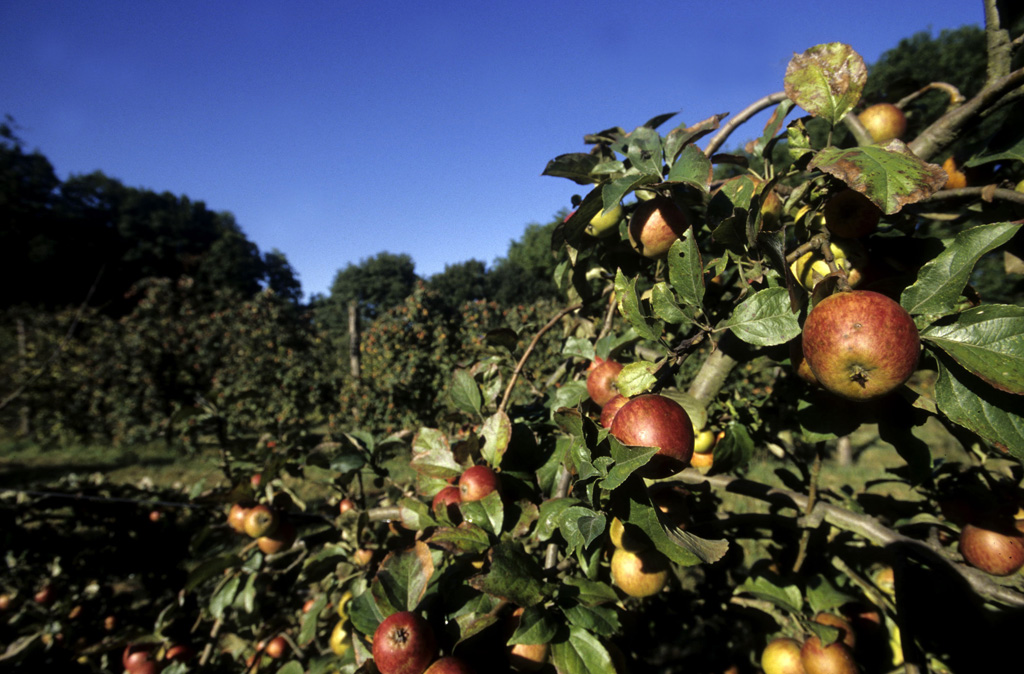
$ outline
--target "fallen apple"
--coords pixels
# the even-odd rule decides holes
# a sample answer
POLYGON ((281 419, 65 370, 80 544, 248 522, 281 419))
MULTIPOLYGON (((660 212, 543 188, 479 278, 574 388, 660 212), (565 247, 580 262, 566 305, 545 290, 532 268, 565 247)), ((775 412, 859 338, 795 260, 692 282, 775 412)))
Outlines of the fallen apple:
POLYGON ((804 357, 821 386, 833 393, 849 400, 864 401, 884 396, 903 384, 915 370, 919 356, 920 342, 918 331, 910 314, 891 298, 871 291, 839 292, 822 300, 809 312, 803 328, 802 337, 804 357))

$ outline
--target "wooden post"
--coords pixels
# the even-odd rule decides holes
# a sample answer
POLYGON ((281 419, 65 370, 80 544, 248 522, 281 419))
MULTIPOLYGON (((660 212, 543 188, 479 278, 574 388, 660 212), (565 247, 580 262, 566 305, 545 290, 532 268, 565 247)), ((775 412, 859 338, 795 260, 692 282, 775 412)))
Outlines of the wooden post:
POLYGON ((349 351, 350 361, 350 372, 354 386, 358 386, 360 375, 360 361, 359 350, 360 342, 358 312, 358 301, 354 299, 349 302, 348 309, 349 351))

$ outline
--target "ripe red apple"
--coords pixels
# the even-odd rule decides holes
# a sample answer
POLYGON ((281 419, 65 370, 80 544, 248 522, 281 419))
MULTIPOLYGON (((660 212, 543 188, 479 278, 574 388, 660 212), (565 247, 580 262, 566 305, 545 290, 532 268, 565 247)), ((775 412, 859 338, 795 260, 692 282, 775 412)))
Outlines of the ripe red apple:
POLYGON ((621 408, 630 399, 617 393, 611 400, 602 407, 600 419, 600 423, 602 427, 610 429, 615 416, 621 408))
POLYGON ((438 659, 426 669, 425 674, 475 674, 473 669, 467 663, 461 659, 453 656, 447 656, 438 659))
POLYGON ((819 383, 834 394, 853 401, 866 401, 886 395, 904 383, 914 371, 918 360, 920 344, 918 331, 911 317, 898 303, 882 294, 870 291, 839 292, 825 298, 812 309, 805 322, 802 335, 804 357, 819 383))
POLYGON ((183 644, 178 644, 168 648, 164 656, 164 660, 173 661, 185 662, 194 658, 194 652, 190 646, 183 644))
POLYGON ((673 242, 683 236, 688 226, 686 215, 670 197, 657 197, 651 200, 640 203, 632 215, 628 230, 629 238, 632 245, 643 256, 653 259, 664 257, 673 242))
POLYGON ((844 238, 855 239, 871 234, 876 230, 882 214, 881 210, 863 194, 850 188, 845 188, 829 198, 824 207, 824 215, 826 226, 833 235, 844 238))
POLYGON ((1015 528, 1005 527, 1005 532, 972 524, 968 524, 963 527, 960 537, 960 551, 966 561, 973 566, 987 573, 998 576, 1009 576, 1024 567, 1024 538, 1015 528))
POLYGON ((348 498, 343 498, 339 503, 339 511, 341 515, 344 515, 355 508, 355 503, 352 499, 348 498))
POLYGON ((257 538, 257 547, 265 554, 276 554, 280 552, 291 548, 296 539, 296 531, 294 526, 291 522, 283 521, 278 525, 273 533, 257 538))
POLYGON ((624 366, 617 362, 609 359, 603 361, 589 369, 586 381, 587 390, 590 397, 597 405, 603 406, 610 402, 618 393, 614 385, 616 378, 624 366))
POLYGON ((801 642, 788 637, 778 637, 769 642, 762 652, 760 663, 765 674, 805 674, 805 670, 801 661, 801 642))
POLYGON ((244 530, 246 534, 253 538, 258 538, 271 535, 277 527, 279 518, 276 512, 265 504, 262 504, 251 507, 245 517, 244 524, 244 530))
POLYGON ((231 507, 228 514, 228 525, 238 533, 245 533, 245 520, 250 509, 238 503, 234 503, 231 507))
POLYGON ((867 107, 857 116, 871 136, 874 142, 878 143, 901 137, 906 131, 907 123, 905 115, 901 109, 890 103, 880 103, 867 107))
POLYGON ((833 643, 826 647, 822 646, 820 639, 816 636, 810 636, 804 643, 801 649, 801 661, 807 674, 858 674, 858 668, 849 647, 840 640, 833 643))
POLYGON ((10 595, 6 594, 0 594, 0 612, 6 611, 10 606, 11 600, 10 595))
POLYGON ((265 654, 274 659, 280 659, 286 653, 288 646, 286 639, 282 636, 278 635, 270 640, 266 645, 264 650, 265 654))
POLYGON ((431 508, 434 512, 443 507, 451 520, 456 521, 460 514, 458 505, 461 501, 461 493, 459 487, 449 486, 441 489, 434 497, 432 501, 431 508))
POLYGON ((480 500, 492 492, 498 489, 498 477, 491 468, 483 465, 476 465, 465 470, 460 477, 458 482, 461 502, 471 502, 480 500))
POLYGON ((136 645, 129 643, 125 648, 122 655, 122 663, 125 669, 131 674, 143 674, 157 671, 156 664, 152 659, 153 644, 142 644, 136 645))
POLYGON ((631 399, 625 403, 615 416, 612 423, 611 434, 625 445, 660 448, 658 452, 647 465, 636 472, 641 476, 654 479, 668 477, 679 472, 688 465, 693 454, 694 444, 693 425, 685 409, 672 399, 656 394, 646 394, 631 399))
POLYGON ((46 583, 35 593, 33 598, 36 603, 42 606, 48 606, 54 602, 56 593, 52 585, 48 583, 46 583))
POLYGON ((403 611, 390 615, 382 621, 374 633, 372 644, 373 661, 381 674, 422 674, 437 655, 437 648, 432 628, 423 618, 409 611, 403 611))
POLYGON ((260 486, 261 482, 261 474, 253 474, 250 479, 251 484, 254 488, 260 486))

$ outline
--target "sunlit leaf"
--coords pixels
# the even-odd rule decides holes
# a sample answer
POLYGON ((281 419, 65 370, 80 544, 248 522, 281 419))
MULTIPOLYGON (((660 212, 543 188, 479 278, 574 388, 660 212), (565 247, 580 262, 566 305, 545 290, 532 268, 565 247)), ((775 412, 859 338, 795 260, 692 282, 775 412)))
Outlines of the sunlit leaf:
POLYGON ((842 43, 834 42, 815 46, 800 54, 795 54, 789 63, 784 80, 784 86, 787 96, 794 102, 812 115, 824 119, 834 126, 858 103, 867 79, 867 68, 861 56, 849 46, 842 43))
POLYGON ((922 339, 941 348, 956 360, 960 365, 998 389, 1015 394, 1024 394, 1024 307, 1007 305, 982 305, 955 315, 955 321, 940 325, 935 323, 922 333, 922 339))
POLYGON ((718 325, 720 329, 729 328, 738 337, 744 341, 758 346, 769 346, 783 344, 800 334, 801 330, 797 317, 791 308, 788 290, 782 287, 773 287, 758 291, 739 304, 729 318, 718 325))

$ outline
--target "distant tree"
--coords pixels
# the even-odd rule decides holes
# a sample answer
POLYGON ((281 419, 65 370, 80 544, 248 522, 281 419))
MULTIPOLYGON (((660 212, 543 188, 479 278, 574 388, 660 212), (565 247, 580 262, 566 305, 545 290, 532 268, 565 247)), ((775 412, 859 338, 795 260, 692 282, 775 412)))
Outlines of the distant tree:
POLYGON ((529 224, 520 239, 511 241, 507 256, 498 259, 488 275, 489 297, 505 306, 532 302, 544 298, 555 298, 560 295, 553 276, 557 262, 551 248, 551 236, 554 229, 564 218, 567 213, 561 212, 550 222, 543 225, 536 223, 529 224))
POLYGON ((408 254, 394 254, 384 251, 373 257, 361 260, 358 265, 350 263, 336 275, 332 285, 328 304, 334 307, 333 311, 340 312, 340 316, 347 316, 347 306, 351 300, 356 300, 359 306, 360 318, 368 322, 391 307, 399 305, 410 295, 417 279, 414 262, 408 254))
POLYGON ((263 255, 263 262, 267 286, 275 292, 280 297, 295 305, 301 303, 302 293, 302 288, 295 272, 284 253, 275 248, 263 255))
POLYGON ((446 271, 431 276, 427 283, 427 287, 438 294, 453 310, 458 308, 468 301, 484 299, 488 296, 488 283, 486 266, 483 262, 472 259, 467 261, 444 266, 446 271))
MULTIPOLYGON (((904 39, 869 66, 869 75, 862 99, 865 106, 885 100, 894 103, 933 82, 945 82, 958 88, 965 97, 970 98, 978 92, 986 79, 986 38, 984 29, 974 24, 952 30, 944 30, 936 37, 925 31, 904 39)), ((995 110, 976 125, 967 129, 945 155, 956 154, 963 160, 985 147, 1010 119, 1019 119, 1024 110, 1019 103, 995 110)), ((940 116, 949 104, 949 96, 940 90, 934 89, 911 101, 904 109, 908 116, 908 129, 904 137, 913 138, 940 116)), ((1018 15, 1008 27, 1012 36, 1020 35, 1024 27, 1024 17, 1018 15)), ((1021 66, 1019 53, 1015 67, 1021 66)))

